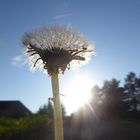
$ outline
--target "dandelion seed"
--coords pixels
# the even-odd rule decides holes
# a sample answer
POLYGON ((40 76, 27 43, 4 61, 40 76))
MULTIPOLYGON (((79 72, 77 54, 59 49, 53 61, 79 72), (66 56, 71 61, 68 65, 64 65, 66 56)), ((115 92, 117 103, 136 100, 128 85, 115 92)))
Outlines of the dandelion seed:
POLYGON ((69 69, 77 64, 88 61, 93 51, 92 44, 80 33, 74 31, 71 27, 67 26, 62 26, 54 25, 56 26, 51 26, 47 28, 45 27, 41 27, 31 32, 25 33, 22 40, 23 45, 25 54, 27 55, 29 59, 29 63, 30 63, 33 69, 38 68, 42 68, 47 71, 50 76, 53 73, 64 73, 65 69, 69 69))

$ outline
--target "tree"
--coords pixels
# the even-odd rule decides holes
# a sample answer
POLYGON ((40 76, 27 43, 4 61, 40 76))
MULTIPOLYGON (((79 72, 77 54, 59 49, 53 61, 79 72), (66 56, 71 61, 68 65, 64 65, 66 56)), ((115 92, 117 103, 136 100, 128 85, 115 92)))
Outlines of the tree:
POLYGON ((50 118, 53 118, 54 117, 54 113, 52 112, 54 112, 53 105, 50 100, 49 102, 48 100, 48 104, 46 106, 46 104, 39 108, 38 112, 37 113, 37 114, 42 115, 46 115, 50 118))
POLYGON ((100 103, 101 111, 101 115, 99 116, 104 117, 109 119, 110 118, 114 118, 123 117, 125 113, 127 110, 127 106, 126 106, 124 101, 123 100, 123 88, 119 86, 119 81, 113 78, 111 81, 107 81, 107 79, 104 83, 103 86, 100 91, 101 105, 100 103))
POLYGON ((100 92, 101 90, 99 86, 97 85, 96 85, 92 88, 91 93, 91 99, 94 104, 98 104, 99 101, 100 103, 100 92))
POLYGON ((91 90, 91 98, 89 102, 91 109, 92 113, 93 111, 94 116, 100 117, 99 116, 99 115, 101 108, 100 106, 102 102, 101 88, 97 85, 95 85, 91 90))
POLYGON ((137 113, 137 108, 140 103, 140 78, 137 77, 135 73, 131 72, 126 76, 125 80, 124 89, 125 89, 125 93, 126 97, 125 96, 126 103, 127 101, 130 107, 131 112, 132 111, 136 111, 137 113))
POLYGON ((51 101, 49 101, 48 104, 47 109, 47 113, 49 117, 49 118, 53 118, 54 116, 54 110, 53 105, 51 101))
POLYGON ((46 105, 45 104, 42 108, 41 106, 37 112, 37 114, 42 115, 48 115, 48 106, 46 105))
MULTIPOLYGON (((49 101, 48 102, 47 106, 46 104, 39 108, 38 112, 37 113, 37 114, 42 115, 46 115, 50 118, 53 118, 54 116, 54 109, 53 102, 49 101)), ((62 117, 64 117, 66 113, 65 110, 65 106, 64 108, 63 104, 61 104, 62 112, 62 117)))
POLYGON ((34 70, 34 68, 43 68, 51 77, 53 95, 54 109, 54 118, 55 136, 55 140, 63 140, 62 114, 59 93, 59 83, 58 74, 60 73, 64 73, 65 69, 70 69, 70 65, 78 63, 86 60, 89 55, 90 57, 92 50, 92 46, 90 42, 82 35, 81 34, 76 32, 71 28, 67 26, 51 26, 47 28, 39 28, 31 32, 26 33, 24 34, 22 42, 24 47, 25 53, 28 57, 29 62, 34 70))

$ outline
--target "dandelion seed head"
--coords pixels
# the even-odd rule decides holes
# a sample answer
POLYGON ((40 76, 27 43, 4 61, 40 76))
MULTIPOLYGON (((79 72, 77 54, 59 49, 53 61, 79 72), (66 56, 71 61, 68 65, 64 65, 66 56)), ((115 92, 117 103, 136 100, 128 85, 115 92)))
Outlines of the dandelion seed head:
POLYGON ((49 73, 51 75, 53 72, 58 73, 64 73, 65 70, 70 68, 82 62, 86 63, 89 59, 91 55, 93 52, 93 46, 88 39, 87 39, 80 33, 76 32, 69 26, 63 26, 53 25, 55 26, 45 27, 41 27, 34 30, 30 32, 24 33, 22 40, 23 48, 24 48, 24 52, 28 59, 28 61, 32 69, 38 68, 43 69, 49 73))

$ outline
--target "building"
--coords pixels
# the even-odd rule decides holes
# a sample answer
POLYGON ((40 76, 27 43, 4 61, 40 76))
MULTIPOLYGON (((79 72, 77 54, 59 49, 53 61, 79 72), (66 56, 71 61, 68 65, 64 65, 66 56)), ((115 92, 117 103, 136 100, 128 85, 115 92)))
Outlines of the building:
POLYGON ((0 117, 16 118, 19 118, 24 117, 31 114, 31 111, 27 108, 19 101, 0 101, 0 117))

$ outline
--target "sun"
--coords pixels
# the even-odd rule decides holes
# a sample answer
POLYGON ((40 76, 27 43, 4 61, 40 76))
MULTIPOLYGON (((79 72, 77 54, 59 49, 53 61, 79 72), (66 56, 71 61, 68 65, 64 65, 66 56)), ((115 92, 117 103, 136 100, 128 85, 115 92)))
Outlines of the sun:
POLYGON ((65 95, 66 95, 63 102, 66 108, 67 113, 70 114, 77 111, 80 107, 84 106, 89 101, 90 97, 90 91, 92 87, 93 86, 92 81, 87 75, 83 74, 79 75, 78 75, 73 78, 69 83, 68 82, 66 86, 65 95))

